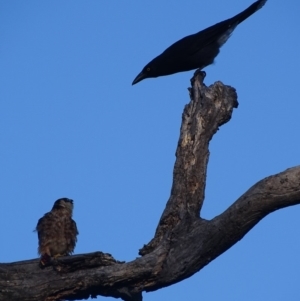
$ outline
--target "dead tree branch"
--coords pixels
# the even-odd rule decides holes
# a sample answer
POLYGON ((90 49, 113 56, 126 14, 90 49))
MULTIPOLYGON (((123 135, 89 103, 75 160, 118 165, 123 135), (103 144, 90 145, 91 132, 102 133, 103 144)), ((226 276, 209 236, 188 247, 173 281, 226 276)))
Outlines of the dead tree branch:
POLYGON ((65 257, 54 260, 51 265, 43 269, 39 268, 38 259, 19 262, 0 264, 0 300, 28 301, 43 300, 52 301, 65 299, 69 300, 82 299, 99 295, 119 298, 130 301, 141 301, 143 291, 153 291, 173 284, 193 275, 240 240, 246 233, 268 214, 279 209, 300 203, 300 166, 289 169, 281 173, 263 179, 252 187, 225 211, 211 220, 205 220, 200 217, 200 213, 204 199, 207 166, 209 157, 209 142, 220 126, 230 120, 233 109, 237 107, 237 96, 234 89, 219 82, 207 88, 203 83, 204 73, 196 72, 192 80, 192 88, 189 89, 191 101, 184 109, 176 157, 171 195, 157 227, 154 238, 140 250, 140 257, 130 262, 124 263, 115 260, 111 255, 100 252, 65 257))

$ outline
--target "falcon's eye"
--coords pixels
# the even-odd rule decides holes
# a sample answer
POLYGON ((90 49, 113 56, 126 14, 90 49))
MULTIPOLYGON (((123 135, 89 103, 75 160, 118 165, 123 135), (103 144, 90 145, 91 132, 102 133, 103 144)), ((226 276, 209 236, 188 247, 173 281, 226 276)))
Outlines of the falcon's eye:
POLYGON ((147 67, 146 71, 147 70, 148 73, 151 69, 150 67, 147 67))

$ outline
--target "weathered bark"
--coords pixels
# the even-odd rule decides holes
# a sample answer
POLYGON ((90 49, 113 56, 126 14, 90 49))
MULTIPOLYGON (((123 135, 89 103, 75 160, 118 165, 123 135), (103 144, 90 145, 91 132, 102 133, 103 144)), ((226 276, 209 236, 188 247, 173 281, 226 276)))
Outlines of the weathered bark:
POLYGON ((300 166, 289 169, 281 173, 271 176, 260 181, 252 187, 225 211, 211 220, 204 220, 199 216, 203 204, 206 179, 206 173, 209 155, 209 142, 219 127, 230 119, 233 110, 237 105, 237 96, 234 89, 219 82, 207 88, 203 83, 203 72, 197 72, 193 78, 190 90, 191 101, 184 109, 174 171, 173 184, 170 197, 158 225, 154 238, 140 250, 141 257, 127 263, 118 262, 109 255, 99 252, 58 258, 49 266, 43 269, 39 267, 37 259, 0 265, 0 300, 28 301, 41 300, 82 299, 99 295, 117 297, 127 300, 142 300, 142 291, 153 291, 183 280, 197 272, 236 243, 254 226, 269 213, 282 208, 300 203, 300 166))

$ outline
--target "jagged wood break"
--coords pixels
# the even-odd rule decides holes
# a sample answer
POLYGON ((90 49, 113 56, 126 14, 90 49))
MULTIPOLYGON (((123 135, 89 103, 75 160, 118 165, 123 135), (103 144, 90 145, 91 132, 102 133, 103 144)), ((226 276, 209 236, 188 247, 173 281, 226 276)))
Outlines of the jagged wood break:
POLYGON ((127 263, 116 261, 111 255, 100 252, 58 258, 43 270, 39 268, 39 259, 5 264, 0 264, 0 300, 28 301, 55 300, 78 300, 97 295, 119 297, 127 301, 133 300, 138 301, 142 300, 142 292, 156 290, 178 282, 194 274, 241 239, 244 235, 264 217, 275 210, 300 203, 300 166, 289 169, 281 173, 265 178, 253 186, 225 211, 211 220, 205 220, 200 217, 203 203, 209 152, 209 142, 220 126, 231 119, 233 108, 237 107, 237 96, 234 89, 219 82, 207 88, 203 83, 204 72, 196 72, 192 80, 192 86, 189 90, 191 101, 184 108, 174 170, 174 176, 171 194, 158 225, 154 238, 140 250, 141 257, 127 263))

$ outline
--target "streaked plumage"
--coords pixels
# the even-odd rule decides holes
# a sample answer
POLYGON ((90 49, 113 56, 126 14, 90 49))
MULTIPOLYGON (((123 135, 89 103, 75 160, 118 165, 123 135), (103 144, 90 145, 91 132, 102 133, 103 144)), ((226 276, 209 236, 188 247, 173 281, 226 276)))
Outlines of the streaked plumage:
POLYGON ((46 213, 43 217, 39 219, 36 228, 38 235, 39 244, 38 248, 38 252, 41 256, 41 264, 44 265, 49 261, 50 257, 55 257, 69 255, 73 253, 77 240, 78 230, 75 222, 72 218, 73 208, 73 200, 66 198, 61 198, 56 201, 53 206, 50 212, 46 213))

